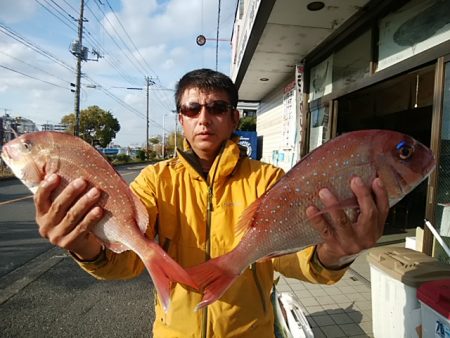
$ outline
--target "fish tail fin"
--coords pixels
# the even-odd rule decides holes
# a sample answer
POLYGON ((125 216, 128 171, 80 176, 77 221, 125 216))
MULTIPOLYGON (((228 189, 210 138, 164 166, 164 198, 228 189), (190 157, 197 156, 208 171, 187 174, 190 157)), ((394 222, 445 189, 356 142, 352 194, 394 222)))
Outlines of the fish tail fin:
POLYGON ((206 262, 187 269, 188 274, 190 275, 203 293, 202 301, 196 306, 195 311, 197 311, 206 306, 212 303, 221 297, 235 280, 236 280, 239 274, 227 269, 228 263, 228 255, 224 255, 210 260, 206 262))
POLYGON ((184 269, 165 252, 161 247, 153 243, 152 253, 147 258, 142 259, 151 277, 165 312, 168 310, 170 303, 170 298, 171 284, 177 282, 186 285, 195 289, 198 289, 197 285, 187 272, 185 269, 184 269))

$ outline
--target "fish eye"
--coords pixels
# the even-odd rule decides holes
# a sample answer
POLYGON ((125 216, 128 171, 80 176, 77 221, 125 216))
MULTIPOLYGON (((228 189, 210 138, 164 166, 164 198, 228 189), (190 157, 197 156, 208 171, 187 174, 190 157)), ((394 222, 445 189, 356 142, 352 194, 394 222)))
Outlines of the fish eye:
POLYGON ((32 146, 31 142, 27 141, 26 141, 22 143, 25 149, 28 149, 26 150, 31 151, 32 147, 32 146))
POLYGON ((396 147, 400 159, 405 160, 409 158, 413 155, 414 151, 414 147, 404 141, 401 141, 396 147))

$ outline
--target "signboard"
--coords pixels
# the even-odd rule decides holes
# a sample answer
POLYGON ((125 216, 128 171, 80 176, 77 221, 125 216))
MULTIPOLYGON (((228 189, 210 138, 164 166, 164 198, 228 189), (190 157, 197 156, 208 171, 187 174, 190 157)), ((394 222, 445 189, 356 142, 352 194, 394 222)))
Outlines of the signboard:
POLYGON ((333 55, 330 55, 327 59, 322 62, 311 69, 310 90, 310 101, 313 101, 319 98, 332 92, 333 55))
POLYGON ((240 137, 240 139, 239 144, 247 148, 247 154, 250 158, 255 159, 257 159, 257 135, 256 131, 237 131, 234 133, 240 137))
POLYGON ((282 128, 282 142, 281 147, 285 150, 293 150, 295 147, 297 115, 296 100, 295 81, 293 81, 284 88, 283 103, 282 128))
POLYGON ((293 159, 296 163, 300 159, 303 143, 303 139, 305 134, 304 115, 303 117, 304 107, 304 65, 299 63, 296 67, 296 93, 297 101, 296 105, 297 125, 296 138, 295 142, 297 147, 295 154, 297 156, 293 159))
POLYGON ((432 0, 414 0, 409 2, 399 10, 388 15, 379 21, 379 58, 377 71, 384 69, 396 63, 411 57, 443 42, 450 40, 450 1, 446 0, 442 1, 432 0))

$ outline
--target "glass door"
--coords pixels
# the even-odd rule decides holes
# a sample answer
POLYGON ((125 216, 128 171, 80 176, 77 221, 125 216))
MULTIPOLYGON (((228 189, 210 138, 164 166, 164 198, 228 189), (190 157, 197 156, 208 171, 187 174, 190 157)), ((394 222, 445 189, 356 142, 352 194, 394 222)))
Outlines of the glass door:
MULTIPOLYGON (((447 61, 444 65, 444 79, 442 107, 442 117, 440 125, 440 140, 439 153, 437 157, 438 162, 436 168, 437 179, 436 190, 436 196, 435 223, 434 225, 443 239, 450 245, 450 61, 447 61)), ((445 253, 439 244, 435 244, 433 256, 437 257, 440 260, 450 263, 450 259, 445 253)))

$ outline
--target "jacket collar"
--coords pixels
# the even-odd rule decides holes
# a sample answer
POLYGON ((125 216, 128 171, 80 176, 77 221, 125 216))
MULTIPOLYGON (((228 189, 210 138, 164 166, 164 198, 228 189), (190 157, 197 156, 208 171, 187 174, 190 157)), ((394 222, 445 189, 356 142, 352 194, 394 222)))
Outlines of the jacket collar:
POLYGON ((246 157, 246 149, 238 144, 239 140, 239 136, 233 135, 230 139, 225 142, 222 146, 212 165, 208 174, 208 180, 204 175, 199 161, 197 156, 193 151, 188 141, 184 138, 183 142, 184 150, 177 149, 179 161, 190 173, 193 177, 199 179, 201 178, 206 179, 210 184, 212 180, 216 180, 221 177, 225 177, 231 175, 237 168, 238 163, 241 158, 246 157))

